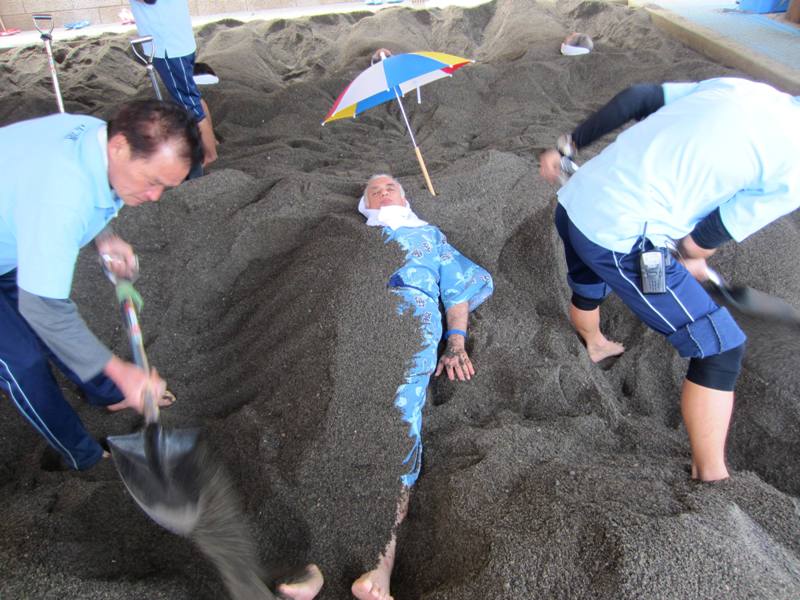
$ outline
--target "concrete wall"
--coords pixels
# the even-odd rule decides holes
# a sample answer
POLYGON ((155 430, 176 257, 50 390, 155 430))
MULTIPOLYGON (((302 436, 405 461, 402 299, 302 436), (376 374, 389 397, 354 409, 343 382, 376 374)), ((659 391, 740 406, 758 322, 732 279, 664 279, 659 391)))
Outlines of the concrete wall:
MULTIPOLYGON (((19 28, 23 30, 34 30, 31 14, 39 13, 52 14, 55 27, 61 27, 66 23, 87 19, 93 24, 119 22, 118 13, 133 0, 0 0, 0 16, 7 28, 19 28)), ((232 12, 249 11, 278 8, 305 7, 337 3, 343 0, 188 0, 192 16, 232 12)))

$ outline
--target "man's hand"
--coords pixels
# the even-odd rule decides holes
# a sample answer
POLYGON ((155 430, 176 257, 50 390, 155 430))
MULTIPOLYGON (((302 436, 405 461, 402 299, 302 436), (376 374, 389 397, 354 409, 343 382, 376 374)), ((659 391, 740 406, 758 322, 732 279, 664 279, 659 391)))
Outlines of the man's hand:
POLYGON ((109 406, 108 410, 115 411, 130 408, 143 415, 144 410, 144 396, 148 388, 157 404, 161 404, 160 399, 164 396, 166 389, 166 383, 158 374, 156 370, 152 369, 149 375, 133 363, 123 361, 116 356, 112 356, 104 371, 114 382, 126 398, 120 402, 109 406))
POLYGON ((707 249, 699 247, 690 234, 680 240, 678 244, 679 258, 680 261, 691 275, 700 282, 705 282, 708 278, 708 268, 706 259, 714 254, 715 249, 707 249))
POLYGON ((445 352, 440 359, 435 374, 437 377, 446 369, 448 377, 452 382, 457 377, 460 381, 468 381, 475 374, 475 370, 464 347, 464 341, 462 336, 458 335, 451 335, 448 339, 447 346, 445 352))
POLYGON ((133 251, 132 246, 114 234, 98 236, 95 240, 95 244, 100 254, 107 269, 113 274, 121 279, 134 280, 138 274, 139 267, 137 258, 133 251))
POLYGON ((705 282, 708 278, 708 267, 705 259, 699 258, 682 258, 680 261, 691 275, 700 282, 705 282))
POLYGON ((554 184, 560 182, 561 166, 561 155, 556 149, 547 149, 540 156, 540 175, 548 182, 554 184))

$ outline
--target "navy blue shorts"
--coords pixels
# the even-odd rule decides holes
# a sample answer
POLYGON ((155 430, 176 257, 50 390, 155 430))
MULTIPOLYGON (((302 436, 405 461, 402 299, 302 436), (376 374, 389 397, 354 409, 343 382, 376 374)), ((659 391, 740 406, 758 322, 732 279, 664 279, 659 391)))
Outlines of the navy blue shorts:
MULTIPOLYGON (((666 269, 667 292, 663 294, 642 294, 639 266, 640 249, 638 240, 629 252, 621 253, 608 250, 590 241, 574 226, 563 207, 559 204, 556 210, 555 225, 563 242, 568 269, 568 283, 576 294, 588 299, 601 300, 612 291, 618 294, 624 303, 648 326, 666 336, 669 342, 686 358, 701 358, 718 354, 739 346, 746 342, 746 337, 726 308, 717 306, 697 280, 692 277, 682 264, 674 259, 666 269)), ((646 242, 645 250, 652 249, 652 244, 646 242)))
POLYGON ((201 95, 193 77, 195 58, 195 53, 175 58, 153 58, 153 64, 169 93, 175 101, 194 114, 197 121, 201 121, 206 116, 201 103, 201 95))

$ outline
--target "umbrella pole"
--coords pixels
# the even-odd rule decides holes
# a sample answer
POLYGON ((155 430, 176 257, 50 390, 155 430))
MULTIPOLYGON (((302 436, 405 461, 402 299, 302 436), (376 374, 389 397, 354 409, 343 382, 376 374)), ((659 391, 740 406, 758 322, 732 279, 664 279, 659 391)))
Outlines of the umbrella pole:
POLYGON ((433 186, 420 150, 417 144, 411 128, 400 97, 397 91, 397 88, 394 88, 395 95, 400 107, 401 112, 411 138, 417 158, 421 168, 428 188, 432 196, 436 196, 433 186))

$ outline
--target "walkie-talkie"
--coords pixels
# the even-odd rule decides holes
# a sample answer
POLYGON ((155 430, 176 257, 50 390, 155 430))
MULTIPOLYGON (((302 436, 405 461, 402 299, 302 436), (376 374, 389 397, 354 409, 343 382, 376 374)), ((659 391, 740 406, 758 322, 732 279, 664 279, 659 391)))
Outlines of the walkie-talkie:
POLYGON ((645 224, 640 246, 641 250, 640 261, 641 285, 643 294, 659 294, 666 293, 666 268, 667 262, 670 258, 666 248, 655 248, 645 252, 647 222, 645 224))
POLYGON ((666 274, 665 255, 659 248, 653 250, 641 253, 640 258, 641 281, 642 291, 645 294, 660 294, 666 292, 666 274))

